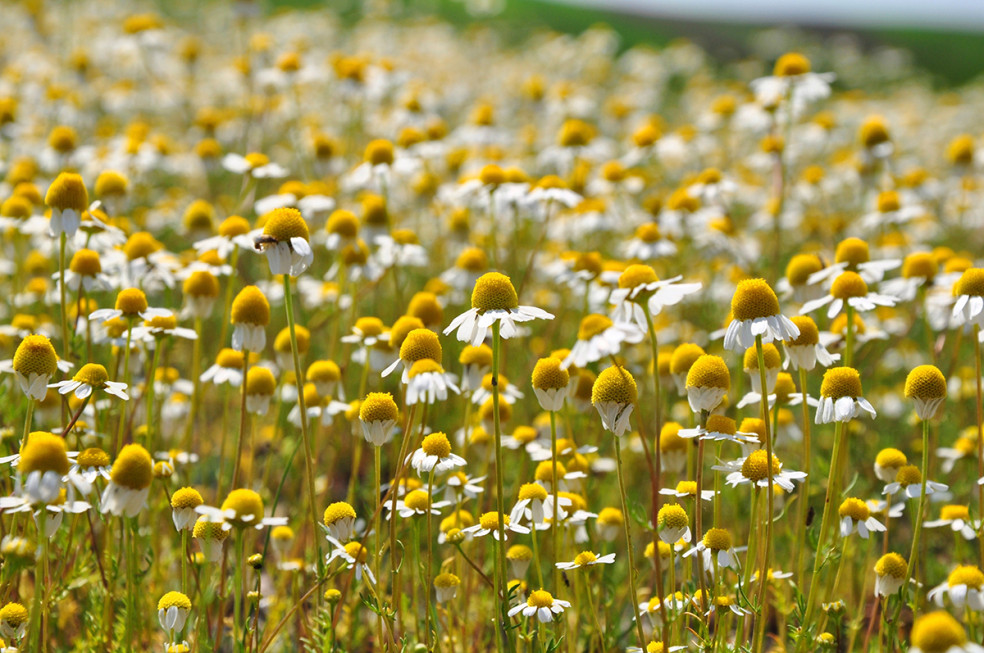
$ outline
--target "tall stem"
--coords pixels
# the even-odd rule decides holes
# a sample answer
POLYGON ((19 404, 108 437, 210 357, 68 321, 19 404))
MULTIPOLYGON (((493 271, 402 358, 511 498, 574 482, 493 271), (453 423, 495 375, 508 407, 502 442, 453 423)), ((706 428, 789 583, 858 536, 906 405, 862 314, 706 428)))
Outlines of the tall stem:
MULTIPOLYGON (((984 416, 982 416, 982 408, 984 408, 984 392, 982 392, 980 332, 980 326, 974 323, 973 338, 975 365, 976 393, 976 406, 975 404, 977 430, 978 478, 984 477, 984 416)), ((978 535, 980 564, 984 568, 984 519, 981 518, 978 535)), ((984 485, 978 485, 978 519, 984 514, 984 485)))
POLYGON ((493 342, 493 359, 491 383, 492 387, 495 461, 496 485, 496 508, 499 514, 497 522, 498 545, 497 547, 498 563, 501 570, 499 577, 499 607, 503 636, 509 639, 505 629, 508 622, 506 615, 507 609, 506 572, 504 522, 505 512, 504 507, 503 474, 501 455, 501 442, 499 380, 500 350, 500 327, 499 322, 495 321, 492 326, 493 342))
MULTIPOLYGON (((615 435, 615 441, 617 476, 619 487, 624 530, 626 540, 630 587, 631 595, 630 600, 631 610, 635 613, 638 596, 636 586, 636 572, 634 562, 633 546, 631 537, 630 520, 627 505, 625 486, 622 467, 621 446, 619 437, 615 435)), ((646 643, 640 618, 634 619, 641 649, 645 649, 646 643)), ((658 548, 654 555, 659 557, 658 548)))
POLYGON ((69 337, 69 333, 68 322, 65 278, 67 233, 63 232, 60 234, 59 249, 59 277, 61 321, 63 356, 67 361, 70 357, 71 353, 71 341, 69 337))
MULTIPOLYGON (((129 367, 130 353, 132 338, 132 334, 133 318, 127 317, 127 334, 124 355, 123 382, 130 386, 129 367)), ((114 443, 114 452, 117 452, 122 444, 126 426, 126 402, 121 402, 120 416, 116 439, 114 443)))
MULTIPOLYGON (((557 445, 556 412, 550 411, 552 471, 553 511, 551 529, 553 544, 553 553, 555 563, 560 561, 560 524, 558 499, 559 495, 559 481, 557 473, 557 445)), ((553 569, 554 583, 554 590, 559 598, 561 589, 560 571, 555 564, 553 569)))
MULTIPOLYGON (((305 465, 308 499, 312 530, 317 527, 318 521, 314 483, 313 452, 308 432, 308 422, 303 389, 301 380, 305 377, 302 376, 297 343, 290 276, 285 274, 283 280, 285 303, 295 375, 298 385, 298 403, 301 419, 301 431, 305 454, 305 465)), ((323 565, 321 554, 320 538, 313 531, 319 570, 323 565)), ((318 593, 319 601, 322 594, 318 593)))
MULTIPOLYGON (((247 381, 249 366, 249 351, 244 349, 243 354, 243 358, 241 392, 241 415, 239 431, 237 441, 237 451, 234 462, 234 468, 232 486, 234 488, 238 488, 247 429, 248 429, 247 394, 248 390, 247 381)), ((302 424, 306 424, 307 421, 302 413, 302 424)))
POLYGON ((767 384, 762 336, 756 335, 756 347, 761 388, 761 409, 765 432, 767 463, 767 485, 766 526, 763 560, 759 577, 759 602, 758 629, 759 635, 756 639, 754 650, 760 652, 762 645, 762 640, 764 636, 768 580, 772 535, 772 528, 774 512, 774 482, 772 470, 773 452, 772 433, 770 433, 769 406, 768 399, 769 389, 767 384))
POLYGON ((836 462, 839 458, 844 433, 846 426, 845 422, 837 421, 835 425, 834 441, 823 512, 820 531, 818 538, 813 570, 807 602, 807 610, 802 625, 803 629, 810 623, 815 607, 815 596, 820 568, 823 558, 822 554, 826 535, 829 526, 832 513, 831 508, 832 503, 836 500, 838 491, 837 484, 839 473, 836 462))
POLYGON ((648 302, 642 302, 643 312, 646 318, 651 351, 654 392, 654 431, 656 435, 654 450, 655 462, 651 481, 652 489, 652 541, 654 549, 654 560, 657 591, 660 597, 660 604, 659 608, 663 621, 662 629, 664 642, 668 646, 669 629, 663 589, 662 561, 659 552, 659 539, 656 527, 661 500, 659 492, 662 482, 662 455, 658 440, 662 425, 662 416, 661 385, 659 377, 658 346, 656 332, 652 316, 648 306, 648 302))
POLYGON ((922 457, 922 466, 921 491, 917 511, 912 542, 903 589, 907 588, 916 566, 925 508, 929 461, 929 442, 930 424, 929 420, 922 420, 922 442, 923 446, 922 457))
MULTIPOLYGON (((809 409, 806 379, 806 371, 802 366, 799 370, 799 379, 801 388, 803 417, 804 426, 803 431, 803 470, 805 474, 800 492, 800 504, 798 514, 796 530, 796 543, 805 543, 805 532, 809 503, 809 486, 811 478, 811 424, 809 416, 809 409)), ((796 575, 797 581, 801 587, 805 587, 805 581, 803 568, 805 547, 799 545, 797 554, 796 575)))

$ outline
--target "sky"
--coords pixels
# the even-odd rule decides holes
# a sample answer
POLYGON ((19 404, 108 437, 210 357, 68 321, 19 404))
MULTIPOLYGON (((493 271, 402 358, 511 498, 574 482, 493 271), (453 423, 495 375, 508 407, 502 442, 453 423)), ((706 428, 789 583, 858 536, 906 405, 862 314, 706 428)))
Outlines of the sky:
POLYGON ((984 0, 552 0, 569 4, 624 11, 658 17, 728 22, 735 21, 770 24, 785 23, 846 27, 930 27, 935 28, 984 31, 984 0))

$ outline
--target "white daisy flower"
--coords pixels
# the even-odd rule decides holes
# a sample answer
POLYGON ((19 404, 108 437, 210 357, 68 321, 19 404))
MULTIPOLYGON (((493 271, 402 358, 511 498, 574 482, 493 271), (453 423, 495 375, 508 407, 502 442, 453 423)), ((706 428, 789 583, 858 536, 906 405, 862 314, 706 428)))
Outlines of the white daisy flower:
POLYGON ((498 323, 500 336, 506 340, 521 334, 516 323, 539 319, 553 319, 553 315, 536 307, 519 305, 516 292, 508 276, 494 272, 490 272, 477 279, 472 295, 472 308, 454 318, 443 333, 448 336, 454 330, 458 340, 478 346, 487 338, 494 324, 498 323))

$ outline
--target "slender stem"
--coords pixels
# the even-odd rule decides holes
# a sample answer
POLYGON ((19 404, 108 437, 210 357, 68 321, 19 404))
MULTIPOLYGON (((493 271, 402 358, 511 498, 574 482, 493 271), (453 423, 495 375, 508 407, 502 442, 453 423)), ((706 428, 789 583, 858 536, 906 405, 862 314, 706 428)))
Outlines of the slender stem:
POLYGON ((432 513, 429 507, 433 501, 433 497, 435 468, 432 468, 429 474, 428 481, 428 509, 426 517, 427 539, 427 574, 422 583, 424 593, 427 598, 424 602, 425 610, 425 643, 428 650, 431 650, 431 629, 430 620, 431 612, 430 607, 432 603, 430 599, 430 593, 433 589, 433 540, 432 513))
POLYGON ((185 425, 185 430, 183 438, 183 450, 192 451, 192 437, 199 408, 201 395, 200 367, 201 351, 203 335, 202 330, 202 321, 201 317, 196 317, 194 323, 194 329, 197 335, 193 343, 191 380, 193 384, 190 412, 185 425))
MULTIPOLYGON (((500 621, 502 628, 503 636, 508 645, 509 637, 505 629, 508 622, 507 613, 507 599, 506 574, 504 522, 505 512, 504 507, 503 474, 501 455, 501 439, 499 381, 500 349, 500 323, 496 321, 492 324, 493 348, 493 359, 491 383, 492 387, 496 485, 496 506, 499 516, 497 523, 498 542, 497 548, 498 563, 501 570, 499 577, 499 601, 500 621)), ((554 478, 555 484, 558 479, 554 478)))
POLYGON ((851 367, 853 362, 854 328, 854 309, 850 304, 846 304, 846 328, 845 353, 844 362, 846 366, 851 367))
POLYGON ((155 347, 145 385, 144 393, 146 398, 146 431, 145 435, 147 448, 152 452, 155 451, 155 441, 154 437, 155 433, 154 409, 155 387, 155 377, 157 368, 159 364, 161 352, 164 346, 162 338, 158 338, 154 343, 155 347))
MULTIPOLYGON (((698 444, 696 478, 695 509, 695 526, 696 530, 694 542, 699 543, 703 540, 703 523, 702 519, 703 507, 702 491, 703 475, 703 462, 705 442, 703 436, 698 436, 698 444)), ((708 608, 708 601, 702 557, 696 555, 698 580, 701 593, 700 607, 702 624, 706 624, 704 617, 708 608)), ((701 409, 700 416, 700 433, 704 430, 709 412, 701 409)))
POLYGON ((923 446, 922 457, 922 465, 921 492, 918 504, 911 549, 905 579, 902 586, 905 590, 913 576, 916 566, 926 501, 926 495, 929 460, 929 442, 930 424, 929 420, 922 420, 922 442, 923 446))
MULTIPOLYGON (((796 542, 801 544, 805 542, 805 532, 809 503, 809 486, 811 478, 811 422, 809 416, 809 410, 806 377, 806 371, 802 366, 799 370, 799 379, 801 388, 803 417, 803 470, 805 474, 800 492, 800 503, 796 529, 796 542)), ((796 573, 796 578, 801 588, 805 587, 804 566, 804 554, 806 547, 799 545, 797 554, 796 573)))
POLYGON ((65 283, 66 253, 67 235, 64 231, 60 234, 59 247, 59 277, 61 321, 63 356, 67 361, 71 354, 71 342, 69 335, 66 295, 67 291, 65 283))
POLYGON ((759 614, 758 623, 759 635, 756 639, 753 651, 760 651, 762 647, 762 638, 764 637, 766 604, 772 535, 772 530, 774 510, 774 482, 772 470, 773 456, 773 435, 770 430, 768 394, 769 390, 767 383, 762 336, 756 335, 756 347, 761 388, 760 394, 762 418, 764 423, 768 472, 767 477, 767 491, 766 522, 764 552, 759 579, 759 614))
POLYGON ((847 423, 839 421, 835 423, 834 440, 827 486, 822 520, 816 550, 812 576, 807 601, 807 607, 802 626, 805 628, 810 622, 815 608, 815 599, 820 566, 823 559, 822 552, 832 513, 831 508, 832 504, 837 498, 837 481, 839 474, 836 462, 839 458, 844 433, 847 423))
MULTIPOLYGON (((652 477, 652 541, 654 549, 655 572, 657 592, 660 597, 659 609, 662 617, 662 623, 663 639, 668 647, 669 627, 664 600, 662 566, 662 561, 659 552, 659 539, 656 527, 661 498, 659 491, 662 484, 662 453, 658 441, 662 426, 662 412, 661 389, 658 366, 658 345, 656 332, 651 312, 648 306, 648 300, 640 303, 647 322, 647 329, 650 342, 654 391, 654 430, 656 438, 654 455, 655 459, 652 477)), ((715 479, 717 484, 719 473, 715 479)))
MULTIPOLYGON (((630 587, 631 594, 630 601, 631 607, 634 613, 638 595, 636 584, 636 572, 634 562, 633 546, 631 537, 630 520, 627 504, 625 485, 622 466, 621 447, 620 439, 616 435, 615 440, 617 477, 619 486, 624 532, 626 540, 630 587)), ((646 643, 642 627, 641 620, 634 619, 641 648, 645 649, 646 643)), ((655 554, 658 558, 658 548, 655 554)))
MULTIPOLYGON (((249 351, 244 349, 243 354, 242 379, 241 386, 241 415, 239 431, 237 441, 237 451, 234 462, 234 468, 232 486, 234 488, 238 488, 244 449, 244 444, 248 427, 247 397, 248 387, 247 381, 249 366, 249 351)), ((302 414, 302 423, 307 422, 302 414)))
MULTIPOLYGON (((127 334, 124 355, 123 382, 130 386, 129 369, 130 352, 132 339, 133 318, 127 318, 127 334)), ((114 443, 114 451, 118 451, 123 442, 123 438, 126 426, 126 402, 121 402, 120 417, 116 439, 114 443)))
MULTIPOLYGON (((300 412, 301 431, 305 454, 305 465, 308 499, 312 529, 316 528, 318 521, 314 483, 313 452, 308 432, 308 422, 303 389, 301 381, 302 375, 297 343, 293 305, 292 290, 289 275, 283 275, 283 280, 285 303, 295 375, 298 385, 298 404, 300 412)), ((314 537, 319 570, 323 567, 320 539, 315 532, 314 537)), ((322 595, 318 594, 319 603, 322 595)))
MULTIPOLYGON (((984 416, 982 416, 982 408, 984 408, 984 391, 982 391, 980 334, 980 326, 975 323, 973 330, 973 340, 975 364, 976 394, 976 402, 975 407, 977 432, 978 478, 984 477, 984 416)), ((984 568, 984 518, 984 485, 978 485, 978 507, 979 531, 978 536, 980 564, 984 568)))
POLYGON ((236 651, 242 651, 243 647, 242 643, 243 639, 242 634, 243 625, 242 620, 242 602, 244 591, 244 580, 243 567, 245 563, 244 557, 244 529, 237 526, 235 537, 236 559, 234 563, 234 583, 233 587, 234 599, 234 639, 235 643, 234 647, 236 651))
POLYGON ((37 402, 32 398, 29 397, 27 403, 27 408, 25 421, 21 443, 20 448, 23 449, 27 442, 27 440, 31 430, 33 415, 35 408, 37 402))
MULTIPOLYGON (((556 412, 551 410, 550 415, 551 436, 552 470, 553 511, 551 527, 554 561, 555 563, 560 561, 560 514, 558 499, 559 495, 559 484, 557 464, 557 445, 556 412)), ((553 569, 554 581, 554 590, 559 598, 562 586, 560 571, 555 564, 553 569)))

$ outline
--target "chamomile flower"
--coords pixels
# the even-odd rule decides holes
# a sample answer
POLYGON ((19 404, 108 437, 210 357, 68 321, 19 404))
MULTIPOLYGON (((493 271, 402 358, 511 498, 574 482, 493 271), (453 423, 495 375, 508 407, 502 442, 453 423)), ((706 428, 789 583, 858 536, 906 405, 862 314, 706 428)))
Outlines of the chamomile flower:
POLYGON ((185 530, 192 531, 198 519, 198 514, 195 509, 204 504, 204 500, 199 492, 193 488, 189 487, 183 487, 173 493, 171 497, 172 519, 176 530, 180 531, 185 530))
POLYGON ((534 367, 531 380, 534 392, 540 405, 543 410, 555 412, 561 410, 569 393, 571 376, 568 370, 562 366, 562 361, 553 357, 539 359, 534 367))
MULTIPOLYGON (((419 489, 415 489, 406 493, 403 499, 396 501, 396 511, 399 516, 404 519, 412 517, 426 515, 428 512, 433 515, 440 515, 443 508, 452 505, 447 501, 440 501, 434 502, 426 490, 419 489)), ((392 518, 392 505, 390 501, 383 505, 391 511, 387 516, 387 520, 392 518)))
POLYGON ((828 97, 831 91, 830 85, 836 77, 834 73, 815 73, 811 71, 811 64, 808 58, 798 52, 790 52, 781 56, 775 63, 773 75, 756 79, 749 83, 757 101, 764 106, 775 106, 785 101, 790 102, 794 113, 799 114, 807 105, 828 97))
POLYGON ((461 583, 460 578, 454 574, 445 572, 437 575, 434 579, 433 584, 435 590, 436 598, 439 603, 447 603, 454 600, 457 594, 458 587, 461 583))
POLYGON ((659 509, 657 517, 657 528, 660 540, 672 545, 681 539, 688 543, 691 538, 691 532, 689 526, 689 518, 684 508, 677 504, 665 504, 659 509))
POLYGON ((643 333, 647 332, 648 324, 643 305, 652 317, 659 315, 665 307, 678 304, 688 296, 698 292, 702 287, 700 283, 677 283, 683 276, 679 276, 660 281, 653 268, 647 265, 634 264, 627 267, 618 278, 618 288, 612 291, 609 300, 615 307, 612 312, 612 319, 617 323, 632 323, 643 333))
POLYGON ((264 350, 266 343, 266 329, 270 321, 270 304, 265 294, 255 284, 243 288, 236 296, 231 305, 230 321, 234 326, 232 337, 232 346, 235 350, 245 352, 260 352, 264 350))
POLYGON ((868 539, 869 532, 882 532, 886 530, 885 526, 871 515, 870 508, 866 502, 856 498, 846 498, 837 509, 840 517, 840 532, 842 537, 846 537, 856 530, 862 538, 868 539))
MULTIPOLYGON (((506 403, 515 404, 517 400, 523 398, 524 394, 515 385, 511 384, 505 376, 500 373, 497 377, 499 392, 499 400, 506 403)), ((481 405, 492 398, 492 375, 489 373, 484 375, 479 385, 475 388, 471 398, 472 404, 481 405)))
POLYGON ((954 533, 958 533, 966 540, 971 540, 977 537, 977 532, 978 524, 971 519, 968 506, 950 504, 942 506, 939 519, 924 522, 925 528, 938 528, 949 527, 954 533))
POLYGON ((93 210, 99 207, 97 202, 93 207, 89 207, 87 191, 82 176, 71 172, 61 172, 48 188, 45 197, 45 204, 51 208, 51 213, 49 223, 49 234, 54 237, 62 235, 73 237, 80 226, 82 214, 88 209, 93 210))
POLYGON ((801 481, 807 476, 804 472, 784 470, 782 464, 777 457, 773 454, 771 467, 768 463, 767 453, 763 448, 752 452, 749 456, 718 466, 712 466, 713 470, 729 472, 726 478, 726 482, 733 487, 744 484, 752 484, 761 488, 768 488, 770 474, 774 483, 789 493, 794 490, 794 481, 801 481))
POLYGON ((508 613, 509 618, 521 613, 527 617, 536 616, 541 623, 548 623, 553 621, 555 615, 561 615, 565 609, 571 607, 570 602, 554 598, 549 592, 541 589, 531 592, 525 604, 522 603, 510 609, 508 613))
POLYGON ((832 367, 825 371, 821 387, 821 395, 815 418, 815 424, 831 423, 837 421, 846 422, 859 417, 863 411, 868 413, 872 418, 876 417, 876 412, 868 400, 863 397, 860 376, 856 369, 848 367, 832 367))
POLYGON ((812 318, 803 315, 791 317, 792 321, 799 330, 799 335, 785 342, 784 349, 787 355, 785 363, 791 364, 794 370, 803 369, 807 371, 812 371, 818 362, 824 367, 829 367, 840 359, 840 354, 831 354, 820 341, 820 334, 816 324, 812 318))
POLYGON ((756 336, 761 336, 764 344, 775 340, 790 341, 799 335, 798 327, 788 318, 781 314, 777 296, 767 282, 761 279, 740 280, 732 299, 732 320, 725 331, 724 348, 734 351, 741 351, 756 345, 756 336))
POLYGON ((602 564, 613 564, 615 560, 615 553, 600 556, 592 551, 586 550, 579 553, 572 561, 555 563, 556 567, 562 570, 568 571, 587 567, 602 564))
POLYGON ((635 344, 642 341, 644 334, 635 324, 625 322, 614 323, 609 317, 598 314, 591 314, 582 319, 578 332, 576 341, 567 357, 562 361, 562 366, 566 368, 572 365, 579 367, 584 367, 591 363, 614 355, 618 353, 623 343, 635 344))
POLYGON ((984 647, 968 641, 965 629, 959 622, 946 611, 941 610, 921 615, 915 619, 911 631, 910 639, 911 645, 909 649, 910 653, 984 653, 984 647))
POLYGON ((921 365, 912 369, 907 376, 904 391, 905 397, 914 400, 917 416, 922 420, 928 420, 935 417, 947 395, 947 385, 946 380, 941 371, 934 365, 921 365))
POLYGON ((173 640, 183 629, 191 611, 192 605, 188 597, 183 593, 176 591, 170 591, 161 597, 158 603, 158 615, 161 628, 167 632, 169 638, 173 640))
POLYGON ((744 445, 749 444, 759 444, 759 439, 756 433, 738 431, 736 421, 723 415, 712 414, 708 416, 705 428, 679 429, 677 435, 681 438, 688 438, 699 437, 699 439, 714 442, 722 442, 726 441, 744 445))
MULTIPOLYGON (((919 467, 912 465, 905 465, 898 470, 895 480, 885 486, 883 493, 887 495, 894 495, 901 491, 907 498, 912 499, 918 498, 921 494, 922 475, 919 467)), ((926 479, 926 495, 929 496, 936 493, 942 493, 948 490, 947 485, 926 479)))
MULTIPOLYGON (((407 373, 407 382, 406 402, 408 406, 418 403, 434 404, 439 401, 447 400, 449 390, 456 394, 461 393, 455 384, 453 375, 446 373, 439 363, 430 359, 420 359, 413 363, 407 373)), ((504 403, 502 405, 509 406, 504 403)))
POLYGON ((963 272, 953 288, 953 294, 956 298, 952 313, 954 319, 958 320, 962 324, 975 324, 980 327, 984 327, 984 268, 969 268, 963 272))
POLYGON ((108 373, 102 365, 89 363, 85 365, 74 375, 72 379, 49 385, 49 387, 56 388, 61 396, 72 392, 79 399, 85 399, 91 395, 94 389, 100 389, 125 401, 129 399, 126 391, 127 385, 124 383, 112 382, 108 380, 108 373))
POLYGON ((597 410, 605 429, 620 437, 628 430, 631 413, 638 399, 638 392, 635 380, 629 371, 620 366, 611 366, 602 371, 596 379, 592 388, 591 403, 597 410))
POLYGON ((288 519, 275 517, 264 517, 264 507, 262 499, 257 492, 247 489, 234 489, 226 496, 220 508, 204 505, 195 508, 196 512, 214 523, 221 524, 222 529, 229 530, 233 528, 242 529, 249 527, 260 529, 267 526, 277 526, 286 525, 288 519))
POLYGON ((521 335, 517 323, 538 319, 553 319, 553 315, 536 307, 519 305, 517 293, 509 277, 498 272, 491 272, 485 274, 476 281, 472 294, 472 308, 456 317, 452 321, 444 331, 445 336, 456 330, 457 340, 477 346, 483 343, 491 331, 493 324, 498 323, 500 336, 506 340, 521 335))
POLYGON ((949 575, 947 580, 929 591, 928 598, 940 607, 944 606, 944 597, 948 596, 955 607, 961 610, 966 606, 975 611, 979 612, 984 611, 984 574, 976 565, 963 565, 955 568, 949 575))
POLYGON ((479 519, 479 523, 469 527, 462 529, 462 532, 473 535, 475 537, 483 537, 491 533, 498 542, 499 538, 499 526, 501 521, 504 537, 508 537, 508 533, 528 534, 530 529, 519 524, 512 523, 509 515, 504 515, 496 511, 490 511, 482 514, 479 519))
POLYGON ((829 294, 817 299, 806 302, 801 309, 801 314, 807 314, 827 305, 827 319, 832 319, 837 316, 846 305, 858 312, 865 312, 873 310, 877 307, 882 306, 890 307, 895 305, 897 297, 870 292, 866 283, 862 276, 855 272, 848 270, 841 273, 833 282, 830 288, 829 294))
POLYGON ((374 585, 376 581, 367 561, 369 553, 368 549, 359 542, 355 541, 344 544, 329 536, 329 540, 333 546, 332 551, 326 555, 326 563, 330 565, 335 559, 342 559, 346 564, 346 568, 354 568, 356 580, 361 581, 364 575, 374 585))
POLYGON ((398 409, 394 399, 390 393, 369 393, 361 403, 359 409, 359 418, 364 438, 372 445, 379 447, 386 443, 392 436, 398 415, 398 409))
POLYGON ((200 377, 201 383, 213 383, 217 386, 227 384, 232 387, 239 387, 243 379, 242 372, 245 353, 229 348, 222 348, 219 353, 214 364, 207 369, 200 377))
POLYGON ((739 569, 740 565, 736 551, 733 545, 731 534, 726 529, 718 528, 710 528, 704 534, 703 539, 692 548, 684 553, 684 558, 699 554, 705 571, 710 572, 714 569, 715 558, 719 568, 739 569))
POLYGON ((48 391, 48 381, 60 368, 59 359, 47 336, 34 334, 26 336, 19 344, 12 360, 4 361, 1 370, 13 373, 22 392, 30 398, 40 402, 44 400, 48 391))
POLYGON ((893 448, 884 448, 877 454, 874 465, 874 471, 876 476, 884 483, 890 483, 894 481, 900 469, 909 464, 906 455, 900 450, 893 448))
POLYGON ((896 553, 888 553, 879 558, 874 567, 875 577, 875 597, 888 597, 897 593, 904 582, 907 572, 907 562, 902 556, 896 553))
POLYGON ((30 616, 28 610, 21 603, 11 602, 4 604, 0 611, 0 633, 2 633, 4 638, 15 641, 22 639, 26 633, 30 616))
POLYGON ((703 411, 711 412, 719 406, 730 388, 731 383, 729 370, 727 365, 721 357, 712 355, 700 355, 687 372, 686 386, 688 401, 693 412, 699 414, 703 411))
MULTIPOLYGON (((673 496, 679 498, 696 498, 697 491, 696 481, 691 481, 683 480, 678 482, 675 488, 669 488, 665 487, 660 489, 659 493, 665 496, 673 496)), ((709 501, 713 499, 715 492, 711 490, 700 491, 701 500, 705 501, 709 501)))
POLYGON ((153 475, 153 462, 150 455, 145 448, 138 444, 128 444, 121 449, 111 468, 111 478, 102 495, 100 508, 103 513, 109 512, 117 516, 135 517, 145 507, 153 475))
POLYGON ((213 563, 218 562, 222 557, 222 545, 229 535, 230 528, 220 522, 214 522, 204 515, 198 518, 194 525, 193 536, 199 543, 206 560, 213 563))
MULTIPOLYGON (((386 377, 402 365, 403 369, 402 382, 407 383, 409 379, 409 370, 417 361, 427 359, 437 362, 442 361, 443 351, 437 335, 432 331, 423 327, 422 322, 416 320, 420 327, 415 327, 406 332, 399 346, 399 358, 382 371, 382 376, 386 377)), ((394 324, 390 338, 391 345, 394 335, 398 333, 398 324, 394 324)))
POLYGON ((871 260, 869 246, 867 242, 858 238, 852 237, 843 240, 836 246, 834 259, 835 263, 811 275, 806 283, 813 284, 827 282, 836 278, 844 272, 849 271, 857 273, 866 284, 873 284, 881 281, 887 271, 897 268, 901 265, 901 260, 895 259, 871 260))
POLYGON ((355 524, 357 515, 353 507, 347 502, 342 501, 330 504, 325 510, 323 516, 323 521, 329 535, 339 541, 346 542, 351 539, 354 533, 355 524))
POLYGON ((172 315, 169 309, 149 307, 146 296, 143 291, 137 288, 127 288, 118 292, 114 309, 99 309, 89 314, 88 318, 90 322, 99 321, 105 323, 120 318, 132 321, 138 318, 145 320, 151 320, 157 317, 168 317, 172 315))
POLYGON ((266 254, 271 275, 281 275, 299 276, 313 263, 313 251, 309 243, 310 235, 307 223, 299 210, 291 208, 278 208, 264 215, 261 220, 264 224, 262 234, 253 240, 256 250, 266 254))
POLYGON ((269 178, 273 179, 287 177, 288 171, 277 163, 270 162, 269 157, 259 152, 251 152, 244 155, 229 153, 222 158, 221 165, 225 169, 236 174, 246 175, 258 179, 264 179, 269 178))
POLYGON ((420 476, 431 473, 441 474, 466 464, 465 459, 451 452, 451 443, 443 432, 434 432, 424 437, 420 448, 414 451, 409 458, 410 464, 420 476))
POLYGON ((248 369, 246 380, 246 408, 249 413, 259 415, 266 415, 269 409, 270 402, 276 391, 277 383, 273 374, 269 368, 261 366, 255 366, 248 369))

